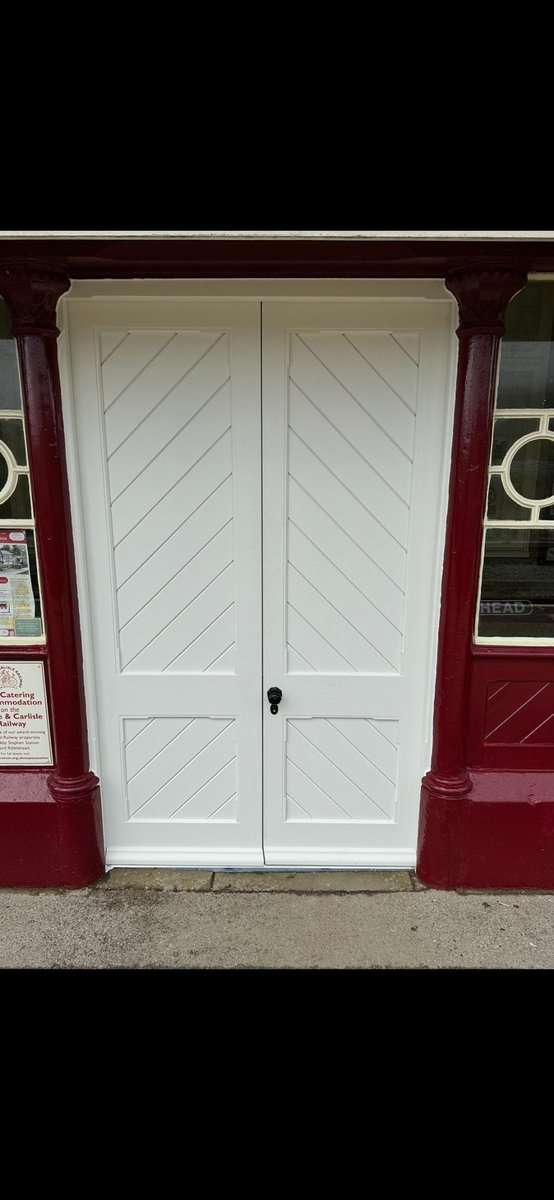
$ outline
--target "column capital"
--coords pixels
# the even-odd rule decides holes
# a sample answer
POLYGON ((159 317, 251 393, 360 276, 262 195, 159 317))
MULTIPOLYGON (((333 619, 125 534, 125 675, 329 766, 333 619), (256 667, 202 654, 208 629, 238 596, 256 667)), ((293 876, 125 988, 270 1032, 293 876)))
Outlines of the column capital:
POLYGON ((71 283, 66 271, 54 265, 37 264, 30 260, 9 262, 4 260, 0 266, 0 294, 4 299, 10 311, 12 322, 12 330, 15 335, 35 334, 57 337, 59 331, 56 324, 56 309, 59 299, 70 288, 71 283))
POLYGON ((446 287, 453 293, 459 305, 460 323, 457 332, 459 336, 481 333, 495 334, 500 338, 505 332, 504 316, 508 303, 526 283, 529 269, 528 264, 520 260, 495 258, 490 260, 472 260, 448 270, 445 279, 446 287))

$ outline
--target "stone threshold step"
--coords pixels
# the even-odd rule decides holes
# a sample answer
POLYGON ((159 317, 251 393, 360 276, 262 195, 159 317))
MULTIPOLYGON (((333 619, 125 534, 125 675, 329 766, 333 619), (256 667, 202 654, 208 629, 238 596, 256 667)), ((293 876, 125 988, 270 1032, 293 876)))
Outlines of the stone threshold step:
POLYGON ((414 872, 405 870, 393 871, 379 870, 269 871, 249 872, 154 868, 114 868, 93 887, 102 890, 140 889, 167 892, 181 892, 247 893, 253 892, 341 894, 348 893, 375 893, 426 890, 425 885, 418 880, 414 872))

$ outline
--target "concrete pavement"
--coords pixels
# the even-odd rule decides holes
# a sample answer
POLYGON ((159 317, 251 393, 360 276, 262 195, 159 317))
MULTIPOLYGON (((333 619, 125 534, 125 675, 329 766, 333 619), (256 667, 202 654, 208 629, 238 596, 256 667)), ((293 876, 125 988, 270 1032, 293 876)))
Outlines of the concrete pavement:
POLYGON ((448 893, 424 889, 410 872, 213 873, 202 871, 120 871, 113 871, 95 886, 77 891, 0 889, 0 968, 259 968, 288 969, 417 968, 554 969, 554 893, 448 893))

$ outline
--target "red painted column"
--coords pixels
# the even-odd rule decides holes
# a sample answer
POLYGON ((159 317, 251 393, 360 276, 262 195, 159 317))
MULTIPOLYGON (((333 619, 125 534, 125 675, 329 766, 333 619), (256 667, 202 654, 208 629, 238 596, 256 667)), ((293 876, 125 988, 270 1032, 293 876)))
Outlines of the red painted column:
POLYGON ((81 886, 98 877, 104 870, 99 788, 99 779, 89 768, 82 656, 57 349, 56 304, 71 284, 66 274, 54 268, 27 263, 4 265, 0 271, 0 292, 11 311, 13 333, 18 347, 34 505, 37 551, 39 560, 46 636, 46 666, 49 682, 55 765, 47 780, 50 797, 56 802, 56 858, 53 882, 70 886, 81 886))
POLYGON ((453 269, 446 277, 446 285, 458 301, 460 317, 456 403, 439 632, 432 763, 422 783, 417 869, 421 879, 436 886, 448 887, 458 878, 457 861, 462 838, 463 800, 472 789, 466 756, 472 643, 479 574, 482 528, 499 348, 504 329, 504 312, 510 300, 527 282, 527 268, 521 262, 495 260, 472 263, 453 269))

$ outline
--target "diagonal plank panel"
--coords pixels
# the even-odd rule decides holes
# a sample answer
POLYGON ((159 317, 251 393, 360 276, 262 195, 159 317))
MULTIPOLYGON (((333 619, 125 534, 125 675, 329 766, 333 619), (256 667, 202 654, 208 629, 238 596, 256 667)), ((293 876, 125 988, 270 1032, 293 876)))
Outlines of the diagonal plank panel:
POLYGON ((236 747, 233 721, 227 720, 164 718, 154 720, 136 736, 135 727, 143 723, 129 718, 124 723, 128 813, 131 820, 236 820, 236 747), (132 750, 140 741, 140 751, 132 750))
MULTIPOLYGON (((234 598, 234 542, 229 335, 219 330, 122 332, 101 338, 103 399, 118 616, 121 669, 133 672, 232 672, 235 637, 234 598)), ((139 735, 130 758, 136 757, 142 743, 139 735)), ((141 736, 153 740, 154 729, 141 736)))
POLYGON ((419 337, 406 333, 404 344, 385 332, 306 332, 289 335, 288 529, 288 588, 289 670, 294 673, 396 673, 400 671, 405 617, 404 592, 410 516, 417 394, 419 337))
POLYGON ((288 720, 286 750, 287 806, 290 798, 293 806, 287 809, 287 820, 393 821, 396 799, 397 751, 383 741, 373 721, 366 719, 314 719, 288 720), (294 808, 299 806, 304 815, 299 815, 294 808))

